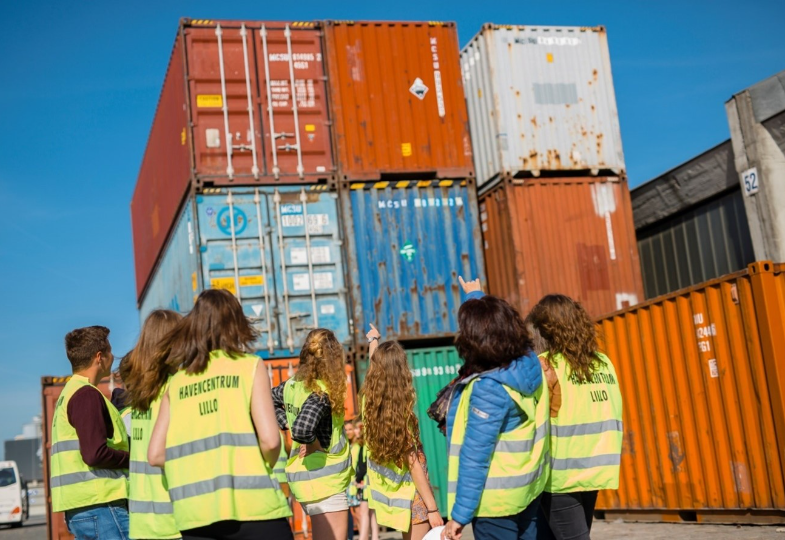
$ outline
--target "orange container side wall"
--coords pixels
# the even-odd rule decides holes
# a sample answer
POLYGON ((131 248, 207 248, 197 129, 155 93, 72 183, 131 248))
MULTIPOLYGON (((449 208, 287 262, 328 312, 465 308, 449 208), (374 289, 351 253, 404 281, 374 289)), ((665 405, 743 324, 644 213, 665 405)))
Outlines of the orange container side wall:
POLYGON ((776 427, 778 415, 783 416, 783 405, 771 397, 784 389, 774 374, 761 337, 767 334, 785 336, 781 315, 785 312, 785 270, 779 265, 756 276, 752 270, 740 272, 621 311, 598 321, 601 345, 617 367, 624 403, 624 443, 622 452, 620 489, 599 494, 597 510, 646 512, 783 510, 785 501, 785 481, 783 477, 782 438, 776 427), (767 315, 761 319, 761 304, 765 300, 771 304, 767 315), (755 285, 759 279, 769 280, 762 286, 755 285))
POLYGON ((325 50, 328 59, 329 87, 335 130, 334 136, 339 171, 345 179, 372 180, 386 174, 432 173, 441 178, 466 178, 474 175, 470 136, 460 65, 457 30, 453 23, 400 22, 327 22, 325 28, 325 50))
POLYGON ((629 193, 627 183, 612 177, 527 180, 522 184, 506 183, 481 197, 481 216, 490 293, 503 297, 526 315, 542 296, 551 293, 562 293, 580 301, 592 316, 597 317, 638 303, 644 296, 629 193))
POLYGON ((191 166, 188 116, 186 110, 186 97, 182 37, 178 33, 166 75, 131 203, 131 213, 137 295, 139 300, 156 265, 158 256, 164 245, 189 185, 191 166))

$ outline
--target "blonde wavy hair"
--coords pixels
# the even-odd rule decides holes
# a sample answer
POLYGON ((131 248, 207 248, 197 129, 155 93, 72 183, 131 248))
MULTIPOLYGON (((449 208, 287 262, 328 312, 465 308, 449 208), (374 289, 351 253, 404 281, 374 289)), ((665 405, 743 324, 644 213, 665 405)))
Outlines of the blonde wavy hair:
POLYGON ((300 353, 300 360, 297 372, 294 376, 295 380, 303 382, 306 388, 314 393, 323 394, 324 392, 317 382, 321 381, 326 387, 326 392, 330 402, 332 414, 340 416, 344 414, 347 388, 344 367, 344 350, 332 331, 325 329, 314 329, 308 335, 300 353))
POLYGON ((401 468, 404 464, 408 455, 419 447, 420 434, 418 421, 414 411, 416 397, 411 372, 408 366, 405 352, 399 343, 392 341, 381 343, 372 356, 362 392, 363 404, 364 437, 366 446, 374 461, 381 463, 393 462, 401 468))

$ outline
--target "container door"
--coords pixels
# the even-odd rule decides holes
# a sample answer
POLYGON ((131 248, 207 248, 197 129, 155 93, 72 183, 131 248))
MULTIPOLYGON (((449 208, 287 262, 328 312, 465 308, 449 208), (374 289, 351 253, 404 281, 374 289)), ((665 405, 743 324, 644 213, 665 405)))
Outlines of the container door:
POLYGON ((187 70, 195 156, 194 168, 199 179, 203 181, 212 177, 237 181, 238 179, 253 180, 258 178, 262 169, 259 134, 258 92, 256 69, 254 64, 253 37, 251 30, 243 26, 222 26, 218 24, 210 27, 188 27, 184 29, 187 46, 187 70))
POLYGON ((358 341, 371 323, 375 324, 384 337, 411 340, 450 336, 457 331, 457 312, 462 300, 458 275, 485 280, 476 199, 464 182, 443 181, 379 182, 374 185, 356 184, 353 189, 343 192, 343 210, 347 218, 352 274, 352 291, 358 341))
POLYGON ((342 256, 340 231, 337 217, 337 202, 335 194, 322 190, 323 186, 283 187, 274 190, 267 200, 271 222, 276 290, 276 303, 280 307, 277 314, 281 337, 280 347, 290 354, 299 351, 308 333, 313 329, 321 327, 332 330, 340 342, 348 347, 352 343, 348 320, 347 297, 342 256))
POLYGON ((244 311, 260 334, 257 349, 265 354, 274 355, 282 342, 277 313, 276 286, 272 264, 274 253, 268 195, 259 189, 248 188, 231 190, 223 189, 214 194, 197 196, 197 203, 200 238, 201 266, 205 287, 230 290, 240 300, 244 311))
POLYGON ((326 83, 320 34, 313 23, 271 23, 261 25, 256 38, 259 53, 257 68, 260 80, 261 105, 265 159, 268 167, 267 173, 275 178, 315 180, 319 178, 327 178, 333 172, 329 121, 327 112, 326 83))

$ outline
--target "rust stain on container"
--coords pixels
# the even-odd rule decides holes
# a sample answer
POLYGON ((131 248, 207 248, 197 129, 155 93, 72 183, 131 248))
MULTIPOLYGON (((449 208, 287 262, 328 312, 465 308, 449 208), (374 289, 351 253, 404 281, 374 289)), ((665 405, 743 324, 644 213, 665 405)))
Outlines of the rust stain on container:
POLYGON ((594 317, 635 304, 643 298, 641 277, 627 182, 612 177, 582 178, 528 180, 521 184, 505 182, 481 198, 481 215, 488 274, 489 291, 508 300, 525 314, 547 293, 564 293, 581 302, 594 317))
POLYGON ((328 56, 330 97, 335 124, 336 155, 340 174, 348 179, 371 180, 386 174, 414 176, 428 172, 440 178, 462 178, 474 176, 468 120, 459 60, 457 31, 453 22, 435 25, 424 22, 327 22, 325 28, 325 49, 328 56), (412 155, 404 157, 399 149, 403 143, 411 143, 412 155))
POLYGON ((649 515, 648 519, 679 520, 685 511, 697 516, 697 521, 785 521, 785 479, 782 472, 785 461, 785 376, 785 266, 767 262, 755 263, 745 270, 614 313, 598 321, 604 349, 616 365, 624 401, 625 449, 622 454, 620 490, 600 493, 597 508, 610 516, 627 513, 649 515))

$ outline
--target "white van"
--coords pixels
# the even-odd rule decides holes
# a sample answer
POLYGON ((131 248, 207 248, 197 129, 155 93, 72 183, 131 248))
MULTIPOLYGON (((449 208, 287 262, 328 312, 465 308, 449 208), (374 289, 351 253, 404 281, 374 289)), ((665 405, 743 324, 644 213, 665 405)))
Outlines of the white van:
POLYGON ((29 518, 29 512, 27 490, 25 483, 20 476, 16 462, 12 461, 0 461, 0 525, 5 524, 9 524, 13 527, 21 527, 24 521, 29 518))

